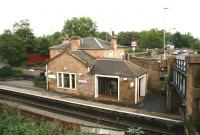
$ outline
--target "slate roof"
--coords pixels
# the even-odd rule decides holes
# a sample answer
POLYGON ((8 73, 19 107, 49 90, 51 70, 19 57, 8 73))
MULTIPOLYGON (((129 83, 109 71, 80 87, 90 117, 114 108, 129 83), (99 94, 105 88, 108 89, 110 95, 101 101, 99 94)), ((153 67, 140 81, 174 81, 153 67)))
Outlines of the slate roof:
POLYGON ((50 47, 50 49, 59 49, 63 50, 66 49, 70 49, 70 43, 65 43, 67 44, 61 44, 54 46, 50 47))
POLYGON ((109 75, 119 76, 128 77, 135 78, 133 77, 138 77, 148 72, 144 69, 143 68, 132 63, 128 61, 117 59, 98 59, 92 64, 94 64, 92 69, 91 69, 90 73, 94 75, 94 74, 109 75))
POLYGON ((71 51, 70 53, 74 55, 81 60, 89 64, 90 64, 96 59, 94 57, 83 51, 79 50, 77 51, 71 51))
MULTIPOLYGON (((84 49, 82 50, 87 49, 85 50, 90 49, 98 49, 109 50, 113 49, 110 42, 105 41, 101 39, 92 37, 88 37, 84 38, 81 38, 80 41, 80 48, 79 48, 80 50, 84 49)), ((52 49, 70 49, 70 47, 71 43, 66 43, 68 44, 62 44, 51 47, 49 48, 52 49)), ((123 46, 119 45, 118 46, 119 48, 123 48, 123 46)))

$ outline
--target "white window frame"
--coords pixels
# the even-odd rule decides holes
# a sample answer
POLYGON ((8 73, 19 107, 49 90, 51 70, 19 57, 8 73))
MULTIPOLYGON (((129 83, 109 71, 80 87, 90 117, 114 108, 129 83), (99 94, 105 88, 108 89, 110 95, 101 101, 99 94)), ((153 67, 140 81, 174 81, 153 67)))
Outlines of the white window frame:
POLYGON ((57 72, 57 86, 58 88, 69 89, 76 90, 76 73, 66 72, 57 72), (69 74, 70 82, 70 87, 64 87, 64 74, 69 74), (72 73, 75 77, 75 88, 72 88, 72 73), (61 73, 61 82, 62 80, 61 85, 62 85, 60 88, 59 83, 59 73, 61 73))
POLYGON ((95 98, 98 98, 99 94, 98 83, 98 77, 102 77, 113 78, 117 78, 118 80, 118 96, 117 97, 119 102, 120 98, 120 77, 118 76, 105 75, 95 74, 95 98))

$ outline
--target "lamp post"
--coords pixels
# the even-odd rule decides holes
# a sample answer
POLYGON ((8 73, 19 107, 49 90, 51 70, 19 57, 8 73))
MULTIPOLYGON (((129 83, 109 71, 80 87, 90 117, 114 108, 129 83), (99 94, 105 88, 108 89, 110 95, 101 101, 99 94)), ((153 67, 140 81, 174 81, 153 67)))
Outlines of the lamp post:
POLYGON ((166 59, 165 52, 165 43, 166 45, 165 40, 165 33, 166 35, 165 26, 165 11, 170 8, 163 8, 164 10, 164 32, 163 36, 164 34, 163 38, 163 42, 164 40, 163 45, 163 50, 164 48, 163 52, 164 50, 163 59, 166 59))

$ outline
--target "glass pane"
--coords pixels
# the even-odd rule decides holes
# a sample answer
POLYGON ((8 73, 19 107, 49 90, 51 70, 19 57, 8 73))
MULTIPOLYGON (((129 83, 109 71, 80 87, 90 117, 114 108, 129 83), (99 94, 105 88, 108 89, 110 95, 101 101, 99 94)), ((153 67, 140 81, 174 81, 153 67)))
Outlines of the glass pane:
POLYGON ((71 74, 72 84, 72 88, 75 89, 75 74, 71 74))
POLYGON ((62 87, 62 77, 61 73, 58 73, 58 83, 59 87, 62 87))
POLYGON ((64 74, 64 87, 66 88, 70 88, 70 78, 69 74, 64 74))

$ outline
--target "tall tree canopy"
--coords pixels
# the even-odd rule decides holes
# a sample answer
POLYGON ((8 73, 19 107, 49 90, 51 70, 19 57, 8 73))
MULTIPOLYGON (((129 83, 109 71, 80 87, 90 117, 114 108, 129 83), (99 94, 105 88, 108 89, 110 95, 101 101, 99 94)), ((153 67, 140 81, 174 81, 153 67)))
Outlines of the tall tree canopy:
POLYGON ((97 32, 97 28, 96 24, 91 18, 87 17, 82 17, 78 18, 74 17, 73 18, 69 20, 69 18, 65 23, 63 28, 63 32, 67 34, 68 34, 69 37, 74 36, 86 37, 91 36, 96 36, 97 32))
POLYGON ((96 34, 97 37, 106 41, 111 41, 111 34, 110 36, 109 32, 102 31, 104 32, 97 32, 97 36, 96 34))
MULTIPOLYGON (((34 53, 48 55, 50 50, 48 48, 54 45, 60 44, 65 33, 70 37, 74 35, 84 37, 91 36, 100 38, 104 40, 110 41, 111 35, 107 32, 98 32, 96 24, 91 18, 87 17, 83 17, 77 18, 75 17, 66 21, 63 28, 62 32, 56 32, 49 35, 45 35, 41 37, 36 37, 31 29, 30 24, 28 20, 22 20, 14 24, 12 30, 5 30, 3 34, 0 35, 0 60, 6 60, 12 65, 21 65, 24 61, 27 55, 34 53)), ((138 44, 138 50, 142 50, 144 48, 163 48, 163 30, 151 29, 152 30, 137 32, 132 31, 124 32, 119 32, 117 36, 118 36, 118 43, 125 46, 130 46, 132 40, 136 40, 138 44)), ((167 32, 166 35, 166 43, 170 43, 174 44, 176 48, 192 48, 196 50, 200 53, 200 40, 193 37, 190 33, 182 34, 179 31, 174 34, 167 32)))
POLYGON ((26 54, 26 49, 23 47, 22 47, 20 38, 14 34, 13 33, 12 34, 10 30, 6 30, 0 37, 0 58, 4 60, 9 61, 7 62, 13 65, 20 65, 23 61, 26 54))
POLYGON ((30 54, 32 51, 34 47, 33 48, 34 44, 34 38, 35 38, 31 28, 30 29, 30 24, 28 20, 26 19, 27 20, 22 20, 18 22, 13 25, 13 31, 16 36, 21 40, 21 47, 25 47, 26 51, 26 54, 30 54))

